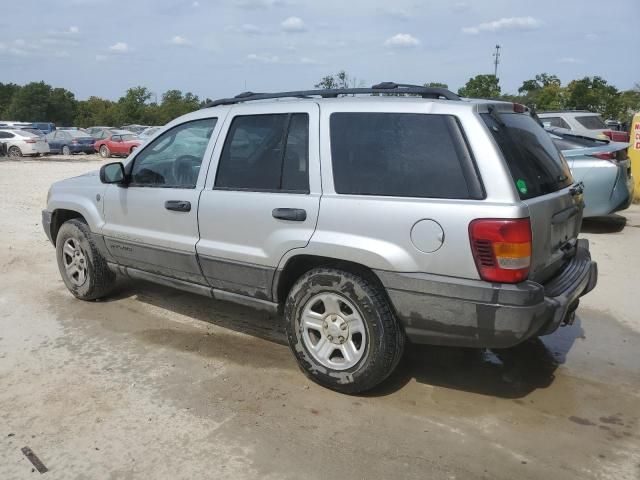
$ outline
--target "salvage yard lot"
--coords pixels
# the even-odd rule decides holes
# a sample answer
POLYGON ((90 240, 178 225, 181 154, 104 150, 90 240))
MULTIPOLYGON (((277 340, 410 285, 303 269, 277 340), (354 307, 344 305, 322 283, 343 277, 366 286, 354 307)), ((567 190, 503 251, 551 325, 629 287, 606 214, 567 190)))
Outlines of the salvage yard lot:
POLYGON ((288 350, 280 318, 148 284, 127 284, 105 302, 82 302, 70 296, 57 271, 54 252, 40 226, 40 214, 51 182, 97 169, 103 163, 95 156, 72 157, 0 162, 0 478, 19 479, 35 475, 21 449, 28 445, 49 470, 49 478, 126 478, 135 474, 156 478, 471 478, 640 479, 640 319, 637 295, 640 260, 640 207, 634 206, 619 215, 585 222, 582 237, 590 239, 593 258, 599 262, 600 279, 595 291, 582 299, 575 324, 543 338, 503 352, 429 347, 413 348, 395 376, 367 396, 344 396, 313 384, 301 374, 288 350))

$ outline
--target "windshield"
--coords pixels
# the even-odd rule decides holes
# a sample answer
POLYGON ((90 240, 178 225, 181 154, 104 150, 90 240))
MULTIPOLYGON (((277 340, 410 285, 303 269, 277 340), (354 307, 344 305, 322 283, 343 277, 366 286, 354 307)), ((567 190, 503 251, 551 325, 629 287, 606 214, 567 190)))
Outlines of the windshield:
POLYGON ((581 116, 576 116, 576 121, 578 121, 581 125, 587 129, 591 130, 595 130, 606 129, 606 125, 603 121, 599 115, 585 115, 581 116))
POLYGON ((572 177, 567 163, 553 142, 549 134, 532 118, 528 115, 516 113, 510 114, 499 113, 499 115, 489 114, 482 114, 483 119, 501 150, 521 199, 528 199, 557 191, 572 184, 572 177))

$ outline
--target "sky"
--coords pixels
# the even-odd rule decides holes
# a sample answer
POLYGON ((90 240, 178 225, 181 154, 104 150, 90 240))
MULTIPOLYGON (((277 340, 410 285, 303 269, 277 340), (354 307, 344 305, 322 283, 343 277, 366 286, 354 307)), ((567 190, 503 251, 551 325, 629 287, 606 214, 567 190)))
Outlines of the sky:
POLYGON ((130 87, 143 85, 159 96, 168 89, 178 89, 213 99, 248 91, 261 92, 312 88, 323 76, 344 69, 363 86, 385 81, 405 83, 445 82, 454 91, 476 74, 493 73, 493 54, 496 43, 502 47, 498 72, 503 92, 515 93, 523 81, 543 72, 555 74, 565 83, 575 78, 599 75, 623 91, 640 82, 640 53, 630 50, 640 28, 640 0, 619 0, 609 3, 592 0, 437 0, 332 0, 314 1, 292 0, 48 0, 0 0, 0 83, 41 81, 73 91, 79 100, 94 95, 117 100, 130 87))

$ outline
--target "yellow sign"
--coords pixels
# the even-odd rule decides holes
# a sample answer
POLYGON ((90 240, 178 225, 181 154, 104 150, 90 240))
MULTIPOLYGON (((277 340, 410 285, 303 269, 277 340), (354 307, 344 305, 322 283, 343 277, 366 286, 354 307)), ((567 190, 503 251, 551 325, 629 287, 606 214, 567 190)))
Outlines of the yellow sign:
POLYGON ((634 192, 634 202, 640 202, 640 113, 636 113, 633 119, 630 132, 630 145, 628 151, 628 155, 631 160, 631 167, 635 185, 634 192))

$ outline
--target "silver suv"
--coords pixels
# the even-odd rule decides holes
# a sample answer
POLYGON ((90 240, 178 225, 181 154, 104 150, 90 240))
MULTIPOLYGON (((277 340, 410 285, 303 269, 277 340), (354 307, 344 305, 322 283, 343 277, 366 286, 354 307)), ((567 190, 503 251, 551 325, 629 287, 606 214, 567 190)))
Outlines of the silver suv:
POLYGON ((583 211, 582 187, 573 183, 568 166, 542 127, 518 104, 461 99, 447 90, 384 83, 368 89, 302 91, 276 94, 246 94, 213 102, 211 106, 173 120, 124 162, 104 164, 99 171, 53 184, 42 219, 45 232, 56 248, 59 269, 66 286, 78 299, 91 300, 108 295, 118 276, 149 281, 284 314, 290 346, 303 371, 317 383, 349 394, 370 389, 388 377, 400 360, 407 339, 414 343, 497 348, 509 347, 539 335, 546 335, 572 319, 580 297, 595 287, 598 272, 585 240, 577 240, 583 211))

